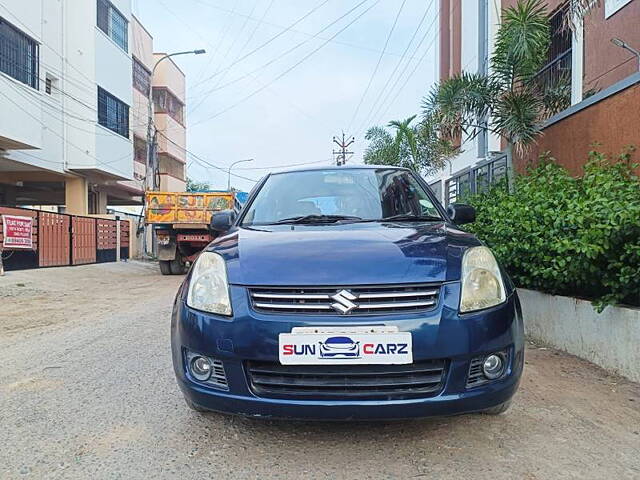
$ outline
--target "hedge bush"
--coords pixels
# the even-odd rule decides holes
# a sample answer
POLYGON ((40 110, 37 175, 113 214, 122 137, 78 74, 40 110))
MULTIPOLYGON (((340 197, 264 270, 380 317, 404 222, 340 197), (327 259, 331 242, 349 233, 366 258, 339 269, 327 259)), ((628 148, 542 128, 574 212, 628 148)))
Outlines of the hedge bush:
POLYGON ((490 246, 517 286, 562 295, 590 299, 598 311, 611 304, 640 305, 640 182, 632 170, 638 166, 630 163, 631 148, 612 161, 597 151, 591 152, 582 177, 576 179, 550 158, 542 158, 539 164, 515 180, 515 193, 510 194, 503 184, 496 185, 487 192, 465 199, 477 208, 477 221, 468 228, 490 246))

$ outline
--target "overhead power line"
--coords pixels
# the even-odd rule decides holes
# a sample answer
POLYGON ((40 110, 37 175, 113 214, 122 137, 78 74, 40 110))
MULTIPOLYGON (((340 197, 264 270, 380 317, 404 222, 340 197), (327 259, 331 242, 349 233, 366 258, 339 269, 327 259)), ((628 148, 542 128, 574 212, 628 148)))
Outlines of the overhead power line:
MULTIPOLYGON (((306 118, 316 122, 328 131, 333 130, 333 127, 328 125, 317 117, 312 115, 293 102, 288 96, 279 94, 273 87, 267 86, 267 90, 282 101, 289 104, 291 107, 306 118)), ((195 29, 175 13, 167 8, 166 5, 161 2, 161 3, 176 20, 192 29, 193 32, 214 51, 215 47, 212 43, 211 40, 195 29)), ((270 7, 275 1, 271 0, 267 9, 263 13, 262 18, 264 18, 268 12, 270 7)), ((250 75, 259 85, 265 85, 256 76, 250 75)), ((177 127, 168 126, 164 131, 174 131, 177 127)), ((258 22, 253 30, 252 35, 262 23, 258 22)), ((247 45, 252 37, 251 35, 246 43, 247 45)), ((189 113, 192 113, 191 108, 189 113)))
MULTIPOLYGON (((255 26, 264 25, 279 29, 288 28, 280 24, 264 20, 264 16, 259 19, 236 11, 232 14, 245 17, 257 24, 255 26)), ((341 45, 357 49, 376 53, 380 53, 380 50, 372 47, 334 39, 331 42, 337 45, 341 45)), ((202 5, 207 7, 228 13, 233 13, 230 9, 217 5, 210 4, 199 0, 193 0, 202 5)), ((293 33, 310 37, 317 37, 314 34, 304 31, 292 28, 288 30, 293 33)), ((385 51, 384 55, 400 57, 399 53, 389 51, 385 51)), ((318 40, 327 40, 327 37, 317 36, 318 40)))
POLYGON ((248 100, 265 89, 290 72, 309 58, 325 46, 329 41, 342 33, 380 2, 380 0, 376 0, 375 2, 352 20, 345 26, 332 35, 332 37, 313 50, 307 55, 266 84, 252 92, 233 104, 221 110, 209 117, 193 124, 191 126, 214 119, 248 100))
MULTIPOLYGON (((232 85, 236 85, 240 81, 250 76, 254 75, 260 71, 265 69, 272 64, 309 42, 313 38, 317 38, 313 36, 302 41, 278 55, 272 59, 251 71, 240 76, 222 85, 217 85, 202 94, 203 98, 197 106, 191 109, 191 113, 212 93, 232 85)), ((362 0, 357 4, 342 15, 334 20, 317 32, 318 35, 331 27, 370 0, 362 0)))
MULTIPOLYGON (((429 36, 438 17, 436 15, 425 32, 420 41, 416 46, 412 53, 412 57, 417 59, 413 68, 400 87, 396 89, 396 87, 412 64, 412 60, 408 60, 391 86, 382 100, 371 118, 371 122, 375 122, 377 118, 383 117, 395 102, 417 70, 426 56, 431 50, 435 42, 438 38, 439 32, 439 24, 436 30, 435 34, 424 51, 419 57, 415 57, 423 43, 429 36), (393 95, 391 102, 386 101, 393 95)), ((368 128, 367 124, 363 123, 356 133, 357 136, 361 136, 368 128)))
POLYGON ((378 58, 377 62, 373 71, 370 77, 366 87, 358 103, 347 128, 348 132, 351 128, 351 125, 357 116, 360 108, 367 94, 380 65, 385 51, 386 51, 388 44, 397 24, 397 22, 407 0, 403 0, 397 13, 395 17, 394 21, 385 41, 383 49, 378 58))
MULTIPOLYGON (((372 104, 370 110, 364 118, 362 124, 366 125, 369 119, 376 108, 379 101, 386 91, 396 73, 403 62, 407 54, 426 18, 428 13, 430 12, 434 4, 435 0, 431 0, 427 6, 415 30, 396 65, 376 98, 372 104)), ((434 14, 434 19, 431 25, 433 25, 438 16, 434 14)), ((429 30, 429 27, 422 38, 425 38, 429 30)), ((412 60, 407 60, 408 64, 412 60)), ((422 41, 418 44, 421 45, 422 41)))
MULTIPOLYGON (((195 161, 200 161, 207 164, 210 167, 228 174, 228 168, 221 167, 210 162, 202 158, 193 152, 175 142, 161 131, 156 132, 168 141, 182 150, 186 153, 192 156, 195 161)), ((257 180, 253 179, 237 174, 231 173, 231 175, 248 181, 257 182, 257 180)))
POLYGON ((194 88, 201 84, 210 80, 225 71, 229 69, 268 45, 286 33, 292 28, 314 13, 316 11, 329 2, 329 0, 323 0, 304 15, 277 34, 273 36, 246 54, 242 56, 234 62, 223 69, 214 73, 214 74, 193 85, 192 88, 194 88))
MULTIPOLYGON (((396 100, 403 91, 406 85, 416 72, 418 68, 422 63, 424 59, 431 50, 437 37, 439 33, 439 28, 432 41, 417 61, 411 71, 402 84, 397 90, 395 94, 382 112, 380 116, 385 116, 392 104, 393 106, 396 100)), ((394 90, 390 90, 391 93, 394 90)))

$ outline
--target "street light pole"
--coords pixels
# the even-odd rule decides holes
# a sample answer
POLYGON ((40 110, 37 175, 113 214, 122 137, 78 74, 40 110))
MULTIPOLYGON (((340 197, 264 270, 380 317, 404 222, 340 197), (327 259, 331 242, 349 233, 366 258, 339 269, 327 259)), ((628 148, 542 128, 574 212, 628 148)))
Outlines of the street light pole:
POLYGON ((254 160, 253 158, 248 158, 250 159, 245 159, 236 161, 232 163, 229 167, 228 172, 228 182, 227 191, 231 191, 231 173, 232 167, 236 165, 237 164, 245 162, 250 162, 254 160))
POLYGON ((640 73, 640 51, 632 47, 626 43, 626 42, 619 38, 614 37, 611 40, 612 43, 617 46, 627 50, 636 56, 638 60, 638 70, 640 73))
MULTIPOLYGON (((198 55, 206 53, 204 49, 199 49, 188 51, 176 52, 164 55, 155 62, 149 77, 149 88, 147 94, 148 105, 147 134, 147 163, 145 171, 145 190, 156 190, 160 187, 157 181, 156 148, 156 139, 157 131, 154 124, 153 117, 154 113, 153 106, 153 76, 158 65, 164 60, 174 56, 190 54, 198 55)), ((147 241, 148 233, 148 226, 145 221, 143 228, 143 242, 145 254, 149 254, 147 241)), ((146 202, 146 194, 143 198, 143 202, 146 202)), ((152 245, 152 251, 155 250, 155 245, 152 245)), ((143 208, 149 208, 145 204, 143 208)))
POLYGON ((158 188, 156 170, 157 170, 156 159, 156 150, 155 146, 157 134, 153 120, 154 111, 153 108, 153 97, 152 80, 156 69, 161 62, 166 59, 174 56, 191 54, 198 55, 206 53, 204 49, 176 52, 164 55, 157 60, 154 65, 150 75, 150 84, 148 94, 148 117, 147 140, 147 165, 145 183, 145 188, 155 190, 158 188), (151 179, 148 177, 151 171, 151 179))

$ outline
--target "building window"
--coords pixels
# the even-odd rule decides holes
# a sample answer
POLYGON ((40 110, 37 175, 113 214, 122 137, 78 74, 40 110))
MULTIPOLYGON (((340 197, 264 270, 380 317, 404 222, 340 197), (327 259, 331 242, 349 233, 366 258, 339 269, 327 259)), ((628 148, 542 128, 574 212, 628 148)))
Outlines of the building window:
POLYGON ((97 0, 97 26, 117 44, 125 51, 128 52, 128 20, 107 0, 97 0))
POLYGON ((184 163, 165 155, 161 155, 159 158, 159 173, 161 174, 168 175, 174 178, 184 181, 185 179, 185 167, 184 163))
POLYGON ((47 73, 45 77, 45 94, 55 97, 60 91, 58 84, 58 79, 54 76, 48 73, 47 73))
POLYGON ((39 46, 35 41, 7 22, 2 18, 0 18, 0 71, 21 82, 35 89, 39 89, 39 46))
POLYGON ((158 113, 165 113, 171 116, 175 120, 182 125, 184 124, 183 111, 184 104, 167 89, 163 87, 153 87, 153 98, 155 110, 158 113))
POLYGON ((107 128, 124 137, 129 138, 129 106, 100 87, 98 87, 98 123, 107 128))
POLYGON ((151 72, 139 61, 135 58, 133 58, 133 66, 132 70, 133 78, 133 87, 143 94, 148 97, 151 86, 151 72))
POLYGON ((134 135, 134 160, 142 164, 146 165, 147 153, 147 143, 142 139, 134 135))
POLYGON ((546 94, 547 102, 546 108, 548 117, 569 107, 571 103, 572 52, 572 33, 569 27, 570 3, 565 3, 554 12, 549 19, 550 23, 551 42, 549 47, 547 63, 535 76, 535 81, 546 94))
POLYGON ((609 18, 611 16, 626 5, 632 1, 630 0, 605 0, 605 18, 609 18))

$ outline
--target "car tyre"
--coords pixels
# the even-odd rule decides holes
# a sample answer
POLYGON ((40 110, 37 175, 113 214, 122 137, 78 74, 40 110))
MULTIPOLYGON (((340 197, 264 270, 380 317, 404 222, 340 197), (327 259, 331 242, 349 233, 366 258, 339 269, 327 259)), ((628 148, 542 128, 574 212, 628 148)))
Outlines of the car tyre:
POLYGON ((204 413, 209 411, 205 409, 194 403, 189 399, 185 396, 184 397, 185 402, 190 409, 195 411, 197 412, 204 413))
POLYGON ((503 414, 508 411, 511 405, 511 400, 507 401, 494 407, 485 410, 480 413, 482 413, 488 415, 499 415, 503 414))
POLYGON ((171 274, 176 275, 180 275, 184 274, 186 270, 186 266, 184 261, 180 258, 174 258, 176 259, 170 261, 170 266, 171 274))
POLYGON ((159 263, 160 270, 162 275, 171 275, 172 273, 170 262, 171 261, 164 261, 160 260, 159 263))

